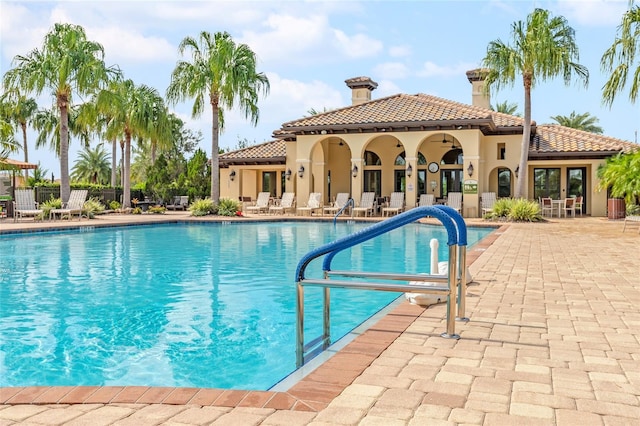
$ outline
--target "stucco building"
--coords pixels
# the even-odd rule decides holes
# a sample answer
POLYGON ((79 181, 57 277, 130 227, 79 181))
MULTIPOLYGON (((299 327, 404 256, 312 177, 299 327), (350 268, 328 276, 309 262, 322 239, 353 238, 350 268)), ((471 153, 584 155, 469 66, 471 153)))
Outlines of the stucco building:
MULTIPOLYGON (((464 104, 425 94, 399 94, 378 99, 371 98, 378 84, 367 77, 356 77, 345 81, 352 94, 352 105, 287 122, 273 133, 274 141, 221 155, 221 198, 255 198, 258 192, 267 191, 277 198, 284 192, 294 192, 299 202, 305 202, 311 192, 321 192, 326 205, 340 192, 349 192, 357 204, 363 192, 375 192, 378 197, 388 197, 391 192, 404 192, 407 209, 416 206, 421 193, 434 194, 437 199, 444 199, 449 192, 463 192, 463 216, 476 217, 480 215, 480 193, 493 191, 500 197, 513 196, 516 180, 520 175, 518 167, 520 155, 524 120, 520 117, 492 111, 488 97, 483 90, 482 70, 472 70, 466 73, 471 86, 471 104, 464 104)), ((533 199, 548 196, 558 199, 580 194, 584 197, 583 213, 595 216, 606 216, 607 192, 598 190, 597 169, 607 158, 620 152, 630 152, 638 146, 630 142, 556 125, 537 125, 533 121, 529 148, 526 198, 533 199)))

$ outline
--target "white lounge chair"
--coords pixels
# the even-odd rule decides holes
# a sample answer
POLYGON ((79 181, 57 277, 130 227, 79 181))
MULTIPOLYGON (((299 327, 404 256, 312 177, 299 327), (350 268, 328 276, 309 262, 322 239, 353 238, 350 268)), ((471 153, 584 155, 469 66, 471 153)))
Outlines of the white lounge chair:
POLYGON ((432 194, 421 194, 419 200, 419 206, 421 207, 426 206, 430 206, 434 205, 435 201, 435 196, 432 194))
POLYGON ((189 202, 189 197, 187 196, 175 196, 173 200, 172 204, 167 205, 166 208, 169 210, 187 210, 187 209, 189 202))
POLYGON ((322 193, 311 193, 307 202, 305 206, 301 206, 296 208, 297 214, 305 214, 309 211, 309 215, 313 215, 313 211, 321 211, 322 207, 322 193))
POLYGON ((72 190, 70 193, 69 200, 62 208, 58 209, 51 209, 49 213, 49 219, 52 220, 56 218, 56 215, 59 215, 61 220, 66 214, 71 221, 74 214, 78 214, 78 220, 80 220, 82 216, 82 210, 88 194, 88 190, 72 190))
POLYGON ((338 193, 334 202, 332 205, 324 207, 323 213, 331 214, 335 214, 339 211, 346 206, 350 198, 348 193, 338 193))
POLYGON ((292 192, 284 192, 278 205, 273 205, 269 206, 269 214, 283 214, 292 211, 295 203, 295 194, 292 192))
POLYGON ((382 212, 383 216, 389 216, 392 214, 398 214, 404 210, 404 192, 393 192, 390 197, 389 206, 383 207, 382 212))
POLYGON ((363 213, 365 217, 369 215, 369 214, 373 215, 374 211, 375 193, 373 192, 363 192, 361 198, 360 202, 358 207, 353 208, 354 215, 358 215, 359 213, 363 213))
POLYGON ((255 205, 245 207, 246 213, 255 213, 259 214, 263 212, 267 213, 269 208, 270 192, 260 192, 257 197, 255 205))
POLYGON ((38 209, 38 205, 35 201, 34 194, 33 190, 29 189, 15 189, 15 197, 13 215, 14 213, 14 222, 24 217, 35 217, 43 213, 42 209, 38 209))
POLYGON ((462 211, 462 193, 460 192, 449 192, 447 195, 447 200, 446 205, 454 209, 459 213, 463 212, 462 211))
POLYGON ((481 210, 483 215, 486 214, 491 213, 495 204, 496 200, 496 193, 494 192, 486 192, 481 194, 481 210))

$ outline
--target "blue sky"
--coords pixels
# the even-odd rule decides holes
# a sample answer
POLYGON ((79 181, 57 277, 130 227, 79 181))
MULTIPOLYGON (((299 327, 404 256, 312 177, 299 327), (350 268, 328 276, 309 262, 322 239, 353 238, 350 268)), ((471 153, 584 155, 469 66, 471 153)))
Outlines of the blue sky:
MULTIPOLYGON (((607 135, 635 142, 640 128, 640 104, 630 104, 627 91, 619 95, 611 108, 601 105, 601 89, 607 77, 600 71, 600 57, 613 41, 628 0, 416 1, 106 1, 12 1, 0 0, 0 70, 4 75, 16 54, 24 54, 41 45, 43 37, 56 22, 67 22, 83 26, 89 38, 102 44, 105 48, 107 65, 118 65, 128 79, 155 87, 164 95, 179 55, 176 47, 185 36, 196 37, 202 31, 228 31, 238 43, 247 43, 258 55, 258 69, 268 76, 271 86, 270 95, 260 100, 260 123, 254 128, 237 110, 226 113, 226 128, 220 139, 220 146, 233 148, 241 138, 257 143, 273 139, 271 134, 285 122, 303 117, 311 107, 320 111, 350 105, 350 92, 343 80, 358 76, 368 76, 379 83, 373 99, 400 93, 425 93, 464 103, 471 103, 471 87, 464 72, 479 67, 489 42, 498 38, 509 42, 511 23, 525 18, 536 7, 549 9, 555 15, 563 15, 575 30, 580 52, 580 63, 588 67, 590 78, 588 89, 576 82, 567 87, 561 79, 538 83, 532 94, 532 118, 538 123, 551 123, 550 116, 588 112, 597 117, 607 135)), ((191 118, 191 103, 185 103, 172 109, 194 130, 201 130, 204 137, 202 148, 210 155, 210 109, 197 119, 191 118)), ((59 161, 49 149, 34 150, 35 136, 30 134, 30 162, 38 162, 59 178, 59 161)), ((523 91, 519 80, 514 87, 490 94, 492 105, 506 100, 518 104, 522 114, 523 91)), ((78 150, 78 141, 71 141, 69 165, 73 166, 78 150)), ((45 95, 39 98, 41 107, 49 107, 53 99, 45 95)))

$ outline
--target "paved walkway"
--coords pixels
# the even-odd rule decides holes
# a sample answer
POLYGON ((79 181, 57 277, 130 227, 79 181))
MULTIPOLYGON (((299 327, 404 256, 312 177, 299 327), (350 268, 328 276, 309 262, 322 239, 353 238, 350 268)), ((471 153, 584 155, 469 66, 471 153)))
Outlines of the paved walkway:
MULTIPOLYGON (((622 233, 622 223, 601 218, 556 219, 540 224, 509 224, 493 234, 490 242, 469 252, 474 283, 468 288, 467 313, 472 321, 456 324, 461 340, 447 340, 438 336, 445 328, 445 305, 437 305, 425 310, 403 304, 287 392, 255 392, 154 388, 0 388, 0 424, 84 424, 149 425, 153 424, 274 425, 445 425, 468 424, 497 425, 637 425, 640 418, 640 236, 635 228, 622 233)), ((0 231, 9 229, 0 221, 0 231)))

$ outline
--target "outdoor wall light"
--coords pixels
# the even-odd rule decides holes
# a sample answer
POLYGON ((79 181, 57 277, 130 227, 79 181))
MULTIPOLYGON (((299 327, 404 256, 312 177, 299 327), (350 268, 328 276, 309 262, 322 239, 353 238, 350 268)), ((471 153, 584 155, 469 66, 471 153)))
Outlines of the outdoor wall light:
POLYGON ((354 165, 352 171, 352 175, 354 178, 357 177, 358 172, 358 168, 357 165, 354 165))
POLYGON ((431 186, 432 192, 436 192, 435 191, 437 187, 437 182, 434 180, 431 181, 431 186))
POLYGON ((286 173, 285 171, 285 176, 287 180, 290 180, 291 178, 292 173, 291 169, 287 169, 286 173))
POLYGON ((467 169, 467 170, 469 177, 471 177, 473 176, 474 168, 472 163, 470 163, 467 169))
POLYGON ((515 177, 518 178, 519 174, 519 165, 518 165, 515 170, 515 177))
POLYGON ((303 165, 300 165, 298 172, 298 176, 301 178, 303 178, 305 169, 303 165))
POLYGON ((412 176, 412 172, 413 170, 411 165, 410 162, 406 170, 407 177, 411 178, 410 177, 412 176))
POLYGON ((233 182, 236 176, 236 171, 234 170, 232 170, 229 175, 229 179, 233 182))

